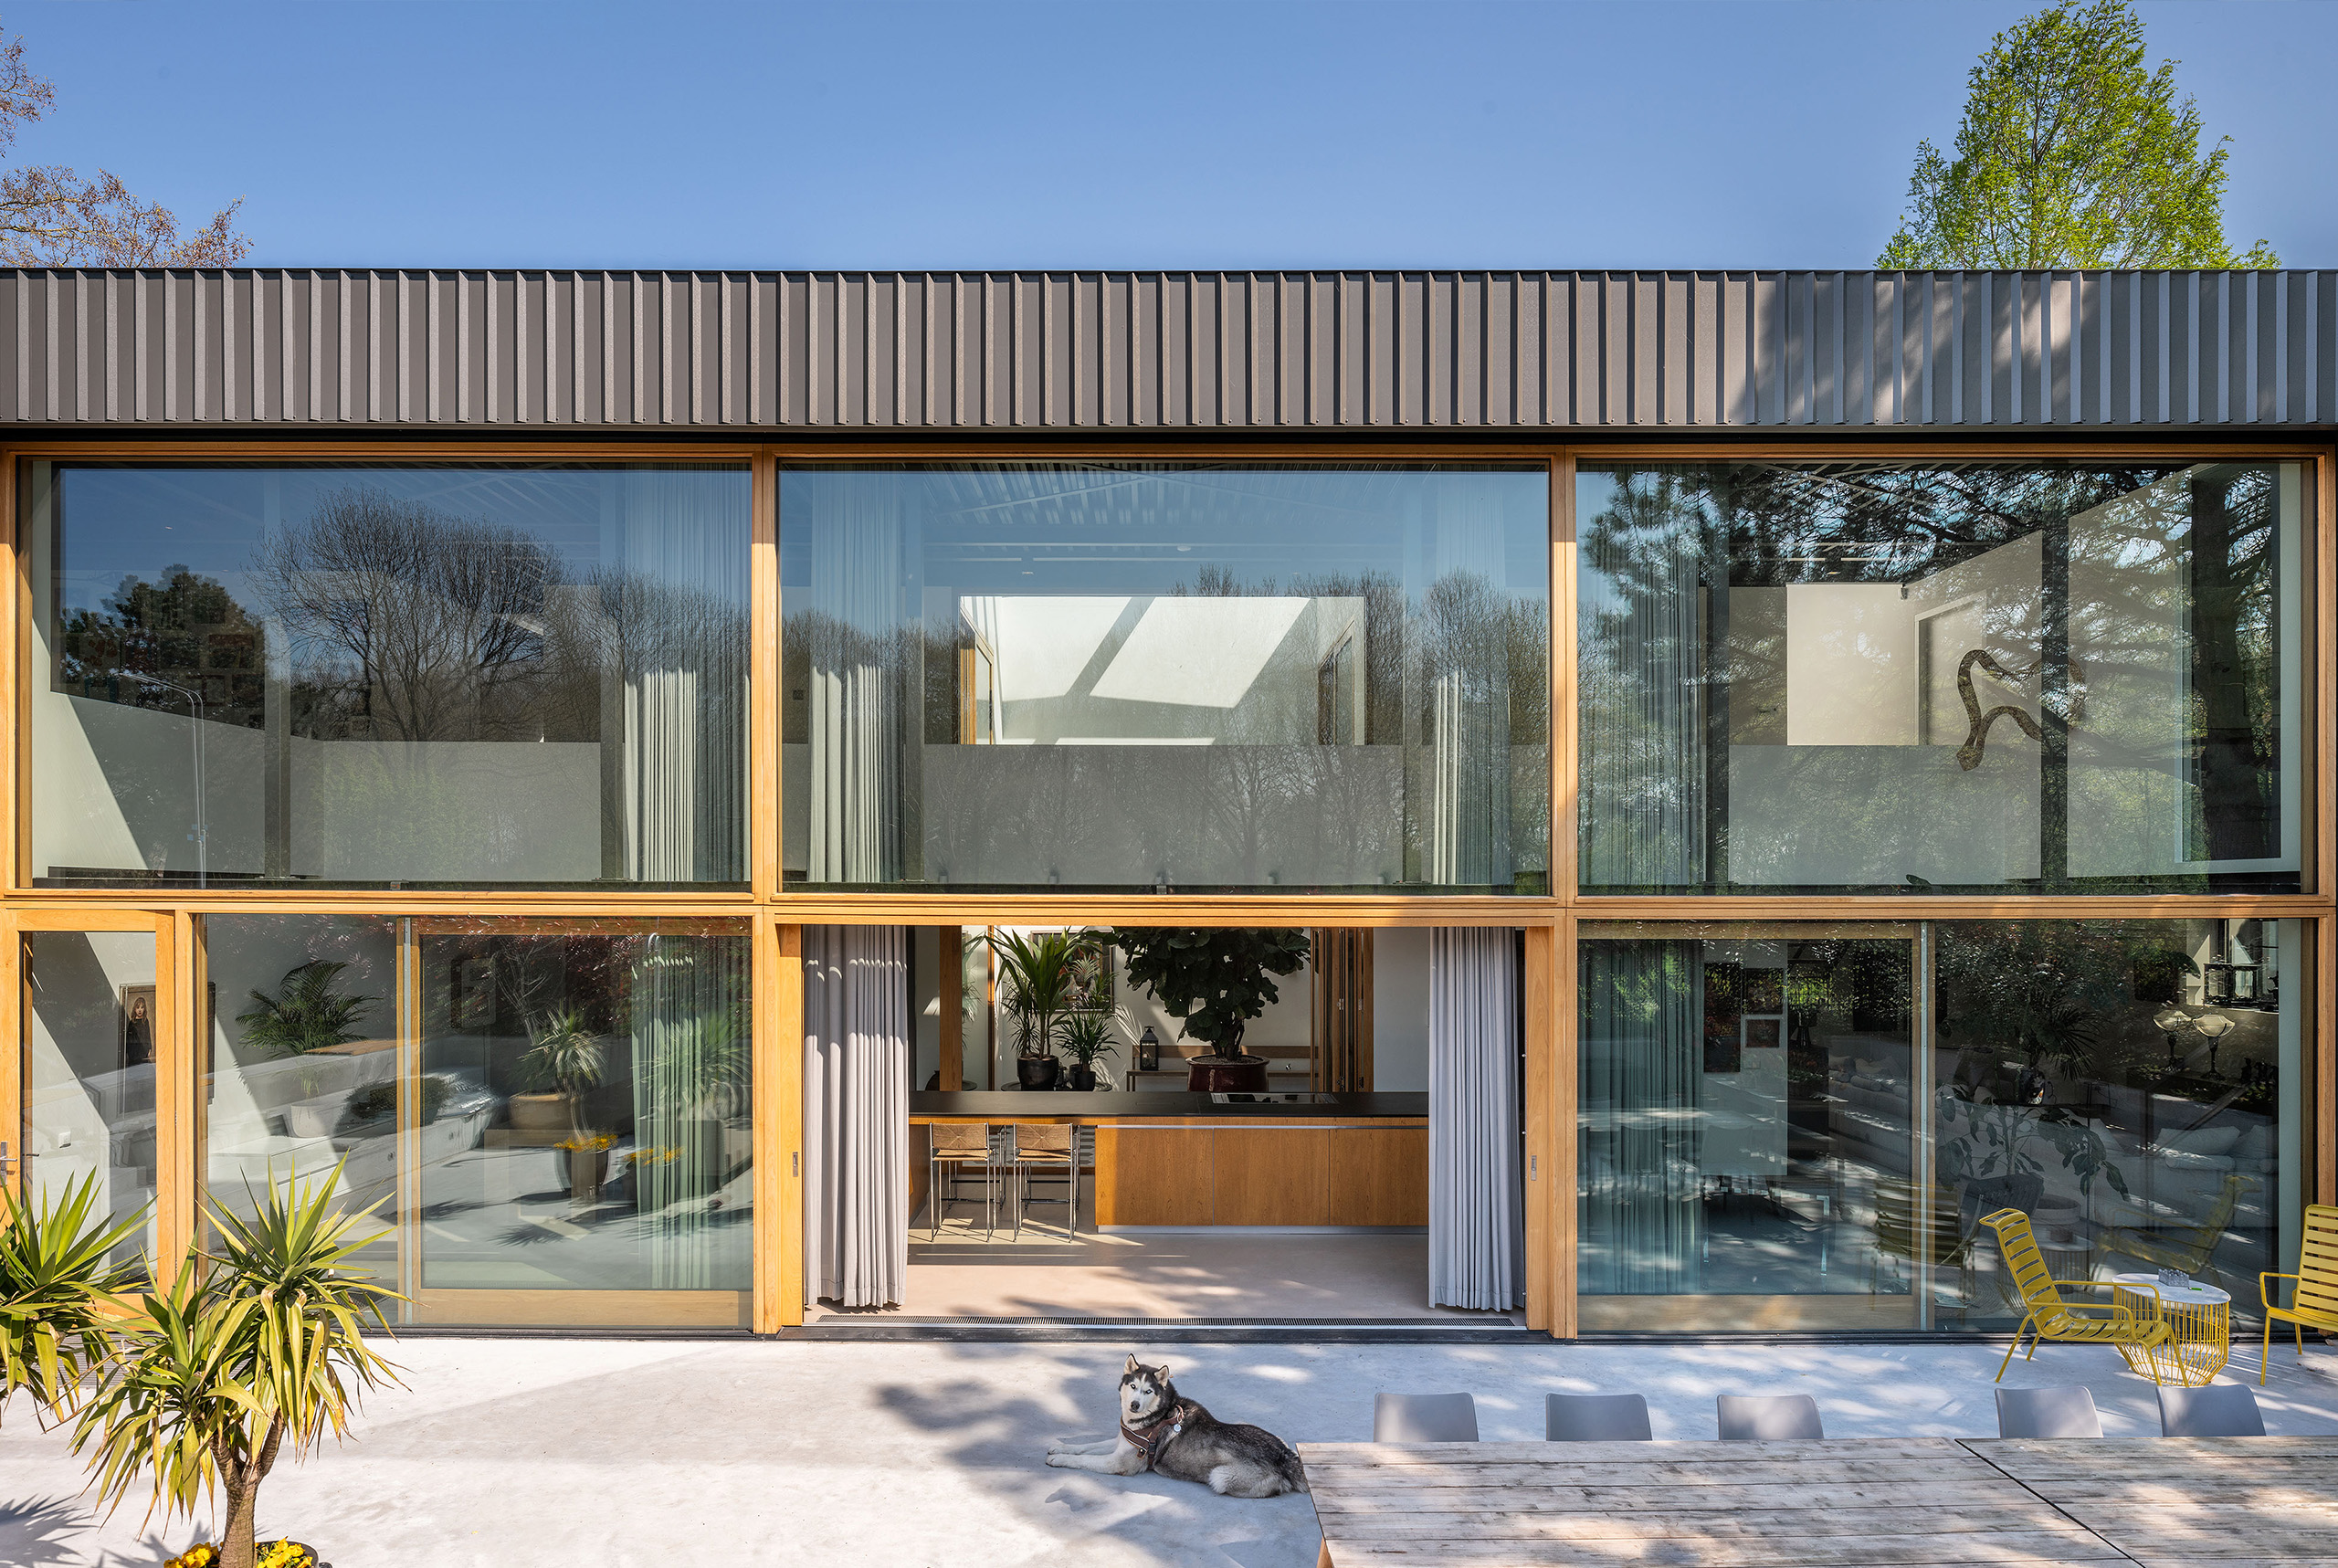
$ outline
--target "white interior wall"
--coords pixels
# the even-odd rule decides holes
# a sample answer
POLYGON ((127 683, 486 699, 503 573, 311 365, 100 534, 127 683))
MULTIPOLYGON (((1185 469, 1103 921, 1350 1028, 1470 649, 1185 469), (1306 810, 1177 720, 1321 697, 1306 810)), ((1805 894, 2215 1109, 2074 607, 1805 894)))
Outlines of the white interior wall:
MULTIPOLYGON (((1910 877, 1949 886, 2033 879, 2038 874, 2038 746, 2006 720, 1993 726, 1979 766, 1964 771, 1955 755, 1968 731, 1954 670, 1969 647, 1984 647, 2010 671, 2035 665, 2043 537, 2032 534, 1907 584, 1796 584, 1785 589, 1785 744, 1732 744, 1729 756, 1730 879, 1750 885, 1904 884, 1910 877), (1933 658, 1920 658, 1930 637, 1933 658)), ((1976 693, 1985 709, 2012 701, 2036 716, 2036 680, 2017 690, 1976 671, 1976 693)))
MULTIPOLYGON (((1742 1049, 1737 1073, 1702 1072, 1699 1080, 1699 1170, 1702 1174, 1759 1179, 1785 1175, 1787 1157, 1787 1085, 1785 1061, 1789 1052, 1782 1037, 1779 1046, 1742 1049)), ((1708 942, 1704 951, 1707 963, 1734 962, 1748 969, 1785 969, 1786 957, 1782 944, 1764 942, 1708 942)))
POLYGON ((1790 584, 1785 594, 1787 744, 1794 746, 1904 746, 1916 742, 1914 628, 1907 600, 1897 584, 1790 584))
POLYGON ((942 957, 939 927, 922 925, 911 928, 911 980, 912 987, 910 1010, 913 1034, 911 1088, 922 1089, 940 1068, 942 957))
POLYGON ((1387 928, 1375 931, 1373 939, 1373 1084, 1376 1092, 1427 1092, 1429 1084, 1430 969, 1430 931, 1427 928, 1387 928))

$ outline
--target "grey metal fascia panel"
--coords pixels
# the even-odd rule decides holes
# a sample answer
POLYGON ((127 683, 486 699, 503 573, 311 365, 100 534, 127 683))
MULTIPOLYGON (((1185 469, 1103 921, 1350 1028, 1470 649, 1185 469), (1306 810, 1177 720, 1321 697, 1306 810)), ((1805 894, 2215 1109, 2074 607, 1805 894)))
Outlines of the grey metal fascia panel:
POLYGON ((2326 427, 2338 420, 2338 272, 2038 273, 1456 271, 872 273, 245 269, 0 270, 0 423, 113 431, 258 428, 966 432, 1185 431, 1570 433, 1785 429, 2326 427))

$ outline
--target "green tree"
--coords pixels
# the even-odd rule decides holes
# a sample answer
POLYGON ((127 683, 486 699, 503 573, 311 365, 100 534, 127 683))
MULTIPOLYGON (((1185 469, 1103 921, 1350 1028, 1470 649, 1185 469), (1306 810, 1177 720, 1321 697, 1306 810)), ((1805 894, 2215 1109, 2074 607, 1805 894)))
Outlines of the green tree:
POLYGON ((2173 60, 2146 70, 2143 24, 2125 0, 2062 0, 1996 36, 1969 75, 1970 92, 1950 159, 1928 141, 1921 142, 1901 226, 1877 260, 1880 268, 2271 268, 2280 262, 2261 240, 2238 256, 2225 238, 2222 209, 2229 138, 2201 155, 2202 123, 2194 100, 2177 98, 2173 60))

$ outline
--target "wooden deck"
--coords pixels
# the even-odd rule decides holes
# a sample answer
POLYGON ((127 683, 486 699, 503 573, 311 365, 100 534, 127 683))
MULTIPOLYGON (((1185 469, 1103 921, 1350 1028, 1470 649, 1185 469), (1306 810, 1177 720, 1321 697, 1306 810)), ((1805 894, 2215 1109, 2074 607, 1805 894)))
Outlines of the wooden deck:
POLYGON ((1757 1443, 1491 1443, 1442 1446, 1301 1445, 1329 1568, 1401 1563, 1412 1568, 1635 1564, 1743 1568, 1962 1568, 1966 1565, 2138 1564, 2144 1568, 2338 1567, 2338 1436, 2227 1439, 2057 1441, 1921 1438, 1757 1443))

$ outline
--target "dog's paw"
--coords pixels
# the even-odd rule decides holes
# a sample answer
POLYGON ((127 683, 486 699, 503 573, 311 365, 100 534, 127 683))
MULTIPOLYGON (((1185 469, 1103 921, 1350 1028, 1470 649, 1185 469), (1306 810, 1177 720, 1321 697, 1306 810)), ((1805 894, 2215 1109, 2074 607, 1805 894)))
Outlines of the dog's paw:
POLYGON ((1045 1458, 1045 1463, 1050 1467, 1060 1468, 1067 1468, 1061 1461, 1068 1458, 1066 1451, 1059 1447, 1050 1447, 1045 1458))

